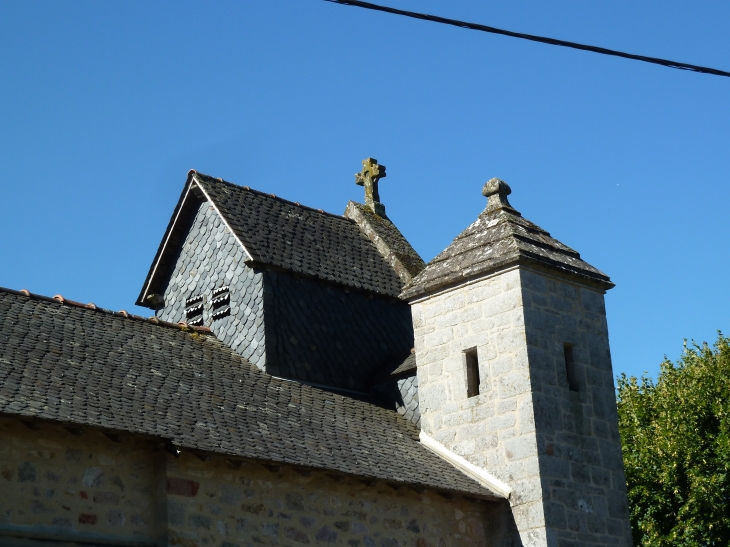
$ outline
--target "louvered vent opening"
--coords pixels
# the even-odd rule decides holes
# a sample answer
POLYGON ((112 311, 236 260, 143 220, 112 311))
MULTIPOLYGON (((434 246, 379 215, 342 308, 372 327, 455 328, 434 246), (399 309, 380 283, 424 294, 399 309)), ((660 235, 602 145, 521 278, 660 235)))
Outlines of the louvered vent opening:
POLYGON ((185 310, 186 320, 188 324, 196 326, 202 326, 203 322, 203 295, 187 298, 185 304, 185 310))
POLYGON ((211 316, 213 320, 217 320, 230 314, 230 293, 229 286, 224 286, 214 290, 212 295, 211 306, 211 316))

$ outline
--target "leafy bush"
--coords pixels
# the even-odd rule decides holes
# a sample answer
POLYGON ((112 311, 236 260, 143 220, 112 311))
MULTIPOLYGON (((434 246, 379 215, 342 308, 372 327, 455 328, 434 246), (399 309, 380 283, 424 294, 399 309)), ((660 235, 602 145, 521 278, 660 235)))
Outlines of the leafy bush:
POLYGON ((631 513, 631 521, 635 544, 654 547, 675 546, 730 546, 730 339, 720 334, 713 348, 707 345, 687 347, 677 364, 665 360, 656 383, 646 377, 639 379, 622 375, 618 380, 618 411, 631 513))

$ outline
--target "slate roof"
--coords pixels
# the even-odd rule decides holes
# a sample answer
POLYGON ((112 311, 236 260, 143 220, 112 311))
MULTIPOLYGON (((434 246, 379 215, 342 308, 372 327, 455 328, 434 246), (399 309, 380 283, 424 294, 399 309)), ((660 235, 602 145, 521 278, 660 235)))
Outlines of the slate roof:
POLYGON ((548 268, 579 277, 604 289, 608 289, 614 286, 607 275, 581 259, 579 253, 550 236, 548 232, 526 219, 507 202, 506 196, 511 191, 507 185, 497 179, 491 179, 504 186, 501 197, 494 191, 489 205, 469 227, 456 237, 448 247, 427 264, 425 269, 405 286, 400 296, 404 299, 412 299, 462 282, 516 263, 530 264, 548 268))
MULTIPOLYGON (((150 307, 144 300, 147 295, 158 291, 156 274, 164 275, 165 266, 173 260, 169 255, 174 253, 175 241, 184 236, 176 232, 186 232, 185 215, 193 208, 186 202, 187 188, 196 182, 208 196, 250 256, 250 265, 267 265, 350 287, 397 298, 403 285, 400 277, 353 221, 341 216, 314 209, 255 190, 191 171, 186 186, 156 256, 137 304, 150 307), (156 267, 159 261, 162 267, 156 267)), ((188 200, 196 199, 188 194, 188 200)))
POLYGON ((147 435, 168 440, 181 448, 341 472, 349 474, 466 493, 490 499, 499 498, 418 443, 418 429, 393 412, 367 403, 267 375, 212 336, 154 324, 152 320, 133 319, 104 310, 92 310, 0 288, 0 413, 147 435))
POLYGON ((397 368, 390 373, 391 376, 395 376, 411 371, 415 371, 416 367, 417 368, 415 351, 409 355, 397 368))
POLYGON ((415 351, 411 349, 411 353, 402 361, 391 363, 387 366, 381 369, 371 382, 371 386, 377 386, 378 384, 385 383, 411 376, 415 376, 417 372, 417 365, 415 351))

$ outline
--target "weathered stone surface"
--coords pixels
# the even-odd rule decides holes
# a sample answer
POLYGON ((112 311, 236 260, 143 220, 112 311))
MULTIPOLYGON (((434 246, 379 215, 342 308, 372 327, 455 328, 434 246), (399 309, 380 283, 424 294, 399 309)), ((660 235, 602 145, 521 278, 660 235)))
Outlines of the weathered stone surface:
POLYGON ((489 197, 488 205, 479 217, 469 227, 456 237, 450 245, 430 262, 403 290, 401 298, 410 299, 481 277, 495 271, 517 264, 525 264, 557 270, 565 274, 574 276, 601 289, 609 289, 614 285, 605 274, 581 259, 579 253, 551 237, 549 233, 523 217, 509 205, 506 197, 511 191, 505 183, 493 178, 485 185, 484 194, 489 197))
POLYGON ((379 251, 399 276, 403 284, 410 282, 414 276, 421 272, 425 266, 425 262, 410 244, 395 225, 385 216, 378 215, 367 207, 351 201, 347 205, 344 216, 356 222, 361 230, 375 245, 379 251))
POLYGON ((413 302, 413 310, 422 430, 446 446, 513 487, 510 500, 516 531, 524 545, 553 545, 555 540, 576 545, 631 545, 624 481, 612 482, 614 472, 623 477, 606 321, 600 290, 519 267, 413 302), (477 347, 480 378, 479 395, 468 398, 465 351, 477 347), (568 390, 564 344, 572 344, 580 391, 568 390), (609 521, 623 518, 620 526, 609 521), (462 321, 453 321, 455 312, 462 321))
POLYGON ((355 180, 357 185, 364 186, 365 192, 365 205, 374 213, 385 217, 385 206, 380 202, 379 191, 379 180, 386 177, 386 166, 378 164, 377 160, 373 158, 367 158, 362 161, 363 170, 355 175, 355 180))
POLYGON ((20 482, 0 476, 0 535, 22 540, 41 530, 48 539, 99 544, 127 542, 142 546, 163 545, 214 545, 243 547, 250 545, 425 545, 492 546, 488 516, 502 504, 454 496, 448 499, 430 490, 396 489, 383 482, 364 483, 348 476, 333 477, 319 471, 303 475, 286 466, 275 472, 253 462, 244 463, 234 470, 222 457, 203 460, 184 450, 177 459, 147 440, 128 435, 116 443, 94 430, 73 436, 58 425, 44 425, 40 437, 14 420, 0 417, 0 469, 16 469, 26 462, 36 466, 37 483, 20 482), (80 495, 81 478, 90 464, 107 476, 124 476, 126 488, 108 484, 86 488, 86 497, 80 495), (82 461, 57 461, 64 450, 80 450, 82 461), (50 499, 39 493, 60 482, 65 486, 50 499), (54 453, 52 459, 35 456, 40 449, 54 453), (98 500, 113 498, 117 501, 113 507, 98 500), (46 472, 52 470, 57 479, 49 479, 46 472))

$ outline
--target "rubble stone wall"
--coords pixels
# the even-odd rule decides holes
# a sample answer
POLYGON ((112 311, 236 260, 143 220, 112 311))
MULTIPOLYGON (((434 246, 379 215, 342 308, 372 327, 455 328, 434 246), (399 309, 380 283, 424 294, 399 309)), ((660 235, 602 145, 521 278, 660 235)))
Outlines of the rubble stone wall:
POLYGON ((177 459, 159 448, 159 442, 123 435, 115 440, 91 430, 69 432, 61 426, 44 423, 31 430, 16 419, 0 418, 0 544, 11 540, 15 546, 40 540, 122 545, 151 546, 156 545, 242 547, 256 545, 326 545, 356 547, 436 547, 501 545, 490 541, 490 516, 501 504, 465 497, 327 473, 196 455, 183 450, 177 459))
POLYGON ((149 442, 131 438, 117 443, 98 432, 86 432, 76 435, 59 426, 42 425, 33 430, 14 419, 0 418, 0 544, 9 537, 74 541, 80 539, 102 543, 111 539, 132 541, 152 545, 157 534, 155 523, 160 516, 156 511, 154 495, 156 486, 154 448, 149 442))

